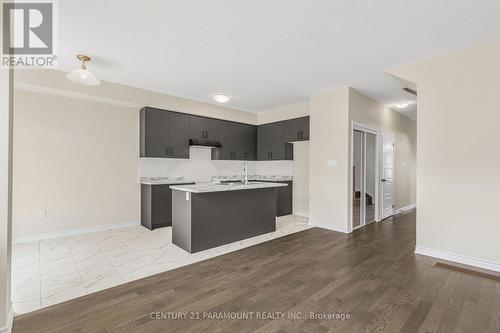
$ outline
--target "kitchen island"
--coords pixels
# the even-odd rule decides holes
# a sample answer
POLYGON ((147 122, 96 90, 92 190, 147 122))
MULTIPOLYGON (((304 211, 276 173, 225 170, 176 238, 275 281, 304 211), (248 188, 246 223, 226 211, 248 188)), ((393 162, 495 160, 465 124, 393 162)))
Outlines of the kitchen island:
POLYGON ((277 188, 288 184, 265 182, 249 182, 251 183, 220 184, 206 183, 191 185, 181 185, 169 186, 172 190, 172 243, 191 253, 196 252, 275 231, 276 227, 277 188))

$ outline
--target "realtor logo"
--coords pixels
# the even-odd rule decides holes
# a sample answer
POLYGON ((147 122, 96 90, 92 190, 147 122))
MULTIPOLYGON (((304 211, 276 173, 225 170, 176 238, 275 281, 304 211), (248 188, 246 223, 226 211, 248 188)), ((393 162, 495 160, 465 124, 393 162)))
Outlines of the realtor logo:
POLYGON ((53 1, 45 1, 41 2, 7 2, 2 4, 2 16, 3 26, 2 45, 3 54, 2 61, 2 66, 15 67, 55 67, 55 61, 57 58, 54 53, 55 32, 54 17, 54 5, 53 1))

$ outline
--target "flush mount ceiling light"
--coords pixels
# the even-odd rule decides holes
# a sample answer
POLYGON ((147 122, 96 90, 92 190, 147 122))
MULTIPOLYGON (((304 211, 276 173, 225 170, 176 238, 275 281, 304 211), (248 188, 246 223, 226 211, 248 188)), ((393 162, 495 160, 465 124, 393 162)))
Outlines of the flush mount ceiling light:
POLYGON ((229 101, 232 97, 231 95, 223 93, 215 93, 211 94, 211 96, 214 101, 218 103, 225 103, 229 101))
POLYGON ((91 58, 85 55, 77 55, 77 57, 82 63, 81 67, 74 71, 70 72, 66 74, 66 78, 70 81, 74 83, 83 85, 88 86, 95 86, 101 83, 99 79, 91 72, 86 68, 86 62, 90 62, 91 58))
POLYGON ((409 106, 410 103, 408 102, 397 102, 399 103, 395 103, 394 106, 399 109, 403 109, 409 106))

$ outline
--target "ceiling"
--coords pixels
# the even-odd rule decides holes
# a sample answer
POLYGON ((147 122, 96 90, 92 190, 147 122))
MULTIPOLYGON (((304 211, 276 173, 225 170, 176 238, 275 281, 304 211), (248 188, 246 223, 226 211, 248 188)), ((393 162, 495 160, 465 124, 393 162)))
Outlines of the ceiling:
MULTIPOLYGON (((403 100, 415 100, 414 96, 403 91, 400 83, 385 73, 388 69, 480 43, 500 39, 500 0, 381 0, 255 0, 251 1, 235 0, 186 1, 156 0, 141 1, 133 0, 59 0, 59 68, 68 72, 78 67, 77 53, 87 54, 94 58, 88 67, 101 79, 154 91, 213 103, 209 95, 214 92, 225 92, 234 96, 227 106, 247 111, 258 112, 271 108, 304 101, 313 94, 348 85, 384 103, 392 103, 403 100)), ((417 110, 415 104, 407 114, 417 110)))

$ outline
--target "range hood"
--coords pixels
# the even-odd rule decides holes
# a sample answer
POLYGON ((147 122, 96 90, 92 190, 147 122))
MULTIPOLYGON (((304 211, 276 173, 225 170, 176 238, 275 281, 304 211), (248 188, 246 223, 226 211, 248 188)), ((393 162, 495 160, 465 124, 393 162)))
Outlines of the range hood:
POLYGON ((203 140, 194 139, 190 139, 189 141, 189 145, 190 147, 205 148, 211 149, 214 148, 220 148, 223 146, 222 145, 219 141, 203 140))

